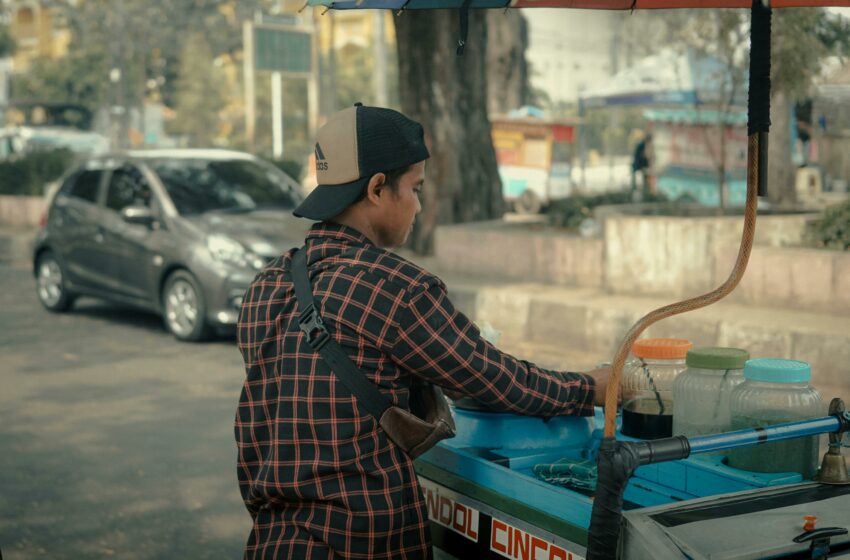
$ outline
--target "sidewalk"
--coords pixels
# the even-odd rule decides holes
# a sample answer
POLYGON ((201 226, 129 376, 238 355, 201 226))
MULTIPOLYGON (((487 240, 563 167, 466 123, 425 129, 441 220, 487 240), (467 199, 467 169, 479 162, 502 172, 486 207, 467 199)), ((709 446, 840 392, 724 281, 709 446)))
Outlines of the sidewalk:
POLYGON ((37 228, 29 226, 11 226, 0 223, 0 264, 21 267, 26 267, 31 266, 31 253, 35 237, 37 232, 37 228))

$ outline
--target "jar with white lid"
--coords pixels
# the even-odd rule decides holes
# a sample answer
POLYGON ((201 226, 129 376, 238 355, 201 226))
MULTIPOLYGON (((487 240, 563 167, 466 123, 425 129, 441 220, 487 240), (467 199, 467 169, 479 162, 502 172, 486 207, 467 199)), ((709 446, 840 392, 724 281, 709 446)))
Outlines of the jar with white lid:
MULTIPOLYGON (((754 359, 747 362, 744 369, 744 381, 733 392, 730 399, 731 417, 731 430, 760 427, 820 417, 826 415, 826 408, 819 392, 810 385, 811 372, 809 364, 799 361, 780 359, 754 359)), ((817 472, 819 436, 810 436, 733 449, 728 452, 728 464, 733 467, 754 472, 798 472, 806 479, 812 479, 817 472)))
POLYGON ((643 439, 654 439, 672 436, 673 408, 673 385, 677 377, 686 369, 685 358, 688 351, 692 346, 691 342, 684 339, 656 338, 638 340, 633 344, 632 351, 634 359, 627 363, 623 371, 622 394, 622 422, 621 433, 628 436, 643 439))
POLYGON ((734 348, 712 347, 703 347, 690 350, 686 358, 687 370, 675 380, 673 391, 674 412, 673 417, 673 435, 691 436, 721 433, 729 430, 731 422, 730 409, 730 397, 733 390, 744 381, 743 368, 750 356, 746 350, 734 348))

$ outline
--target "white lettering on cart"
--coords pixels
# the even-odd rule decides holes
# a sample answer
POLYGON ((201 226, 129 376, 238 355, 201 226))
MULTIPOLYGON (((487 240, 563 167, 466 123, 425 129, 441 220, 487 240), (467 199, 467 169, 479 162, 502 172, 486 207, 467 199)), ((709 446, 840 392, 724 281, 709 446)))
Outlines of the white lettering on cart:
POLYGON ((456 500, 459 496, 445 488, 420 478, 420 482, 424 492, 429 516, 431 520, 477 543, 479 534, 479 511, 456 500))
POLYGON ((580 556, 576 555, 555 544, 510 525, 494 517, 491 521, 491 535, 490 550, 513 560, 585 560, 580 556))

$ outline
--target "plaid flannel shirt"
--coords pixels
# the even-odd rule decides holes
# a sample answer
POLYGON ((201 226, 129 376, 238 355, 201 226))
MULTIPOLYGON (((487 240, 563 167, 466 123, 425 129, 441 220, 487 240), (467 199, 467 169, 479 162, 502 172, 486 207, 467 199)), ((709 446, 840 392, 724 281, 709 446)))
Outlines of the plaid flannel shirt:
MULTIPOLYGON (((257 276, 245 296, 238 325, 238 342, 247 373, 236 415, 235 434, 238 446, 238 476, 241 493, 255 523, 245 550, 245 558, 283 558, 418 559, 431 557, 428 515, 411 459, 392 442, 307 343, 297 323, 297 307, 290 272, 292 250, 272 262, 257 276)), ((478 328, 451 305, 443 282, 405 259, 377 247, 358 231, 337 224, 315 224, 306 239, 308 268, 315 300, 328 329, 355 364, 396 406, 407 407, 411 375, 468 395, 495 409, 540 416, 593 414, 594 380, 584 375, 548 371, 507 355, 480 337, 478 328)))

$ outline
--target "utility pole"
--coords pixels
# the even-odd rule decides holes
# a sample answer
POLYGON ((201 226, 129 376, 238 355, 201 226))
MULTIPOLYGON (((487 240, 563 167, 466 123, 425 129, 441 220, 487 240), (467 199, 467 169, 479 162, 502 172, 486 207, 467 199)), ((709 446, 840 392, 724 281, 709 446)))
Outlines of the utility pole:
POLYGON ((124 47, 125 43, 124 30, 126 15, 124 1, 118 0, 112 9, 107 12, 106 17, 114 42, 118 48, 110 50, 111 67, 108 75, 111 85, 111 105, 109 113, 110 121, 110 140, 111 148, 125 149, 128 134, 125 83, 126 78, 124 69, 126 54, 124 47))
POLYGON ((307 84, 308 88, 308 138, 312 141, 315 137, 316 131, 318 127, 319 114, 321 110, 319 106, 319 85, 321 77, 321 69, 319 53, 319 28, 316 17, 315 10, 311 8, 311 22, 312 26, 311 47, 311 64, 312 72, 307 84))
POLYGON ((272 127, 273 145, 273 155, 275 159, 282 159, 284 150, 284 142, 283 103, 282 72, 273 72, 271 76, 272 127))
POLYGON ((329 21, 329 39, 328 62, 328 68, 327 85, 329 93, 327 97, 327 114, 333 114, 336 110, 336 67, 335 44, 335 15, 333 10, 329 10, 327 14, 329 21))
POLYGON ((387 59, 385 29, 385 10, 373 10, 374 24, 374 43, 375 77, 374 84, 375 90, 374 94, 375 104, 381 107, 387 106, 388 102, 387 69, 387 59))
POLYGON ((249 151, 253 151, 255 144, 255 120, 256 110, 254 44, 253 22, 249 20, 243 22, 243 73, 245 104, 245 117, 246 121, 245 126, 246 140, 249 151))

